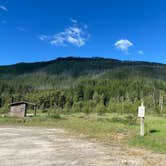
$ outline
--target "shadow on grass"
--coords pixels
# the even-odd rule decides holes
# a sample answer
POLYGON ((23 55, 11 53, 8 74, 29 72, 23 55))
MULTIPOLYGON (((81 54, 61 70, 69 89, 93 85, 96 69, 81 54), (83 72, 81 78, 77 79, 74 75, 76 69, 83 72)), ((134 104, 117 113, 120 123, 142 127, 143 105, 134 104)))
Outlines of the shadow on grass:
POLYGON ((160 132, 160 130, 152 129, 151 130, 150 128, 149 133, 155 133, 160 132))

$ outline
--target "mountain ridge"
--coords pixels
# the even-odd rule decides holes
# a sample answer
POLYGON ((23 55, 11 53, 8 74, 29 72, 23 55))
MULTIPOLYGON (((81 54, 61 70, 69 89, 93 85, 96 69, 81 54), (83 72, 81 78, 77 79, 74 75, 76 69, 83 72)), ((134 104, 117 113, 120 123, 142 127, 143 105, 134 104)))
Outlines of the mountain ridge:
POLYGON ((108 70, 122 68, 130 68, 134 70, 137 69, 135 70, 146 68, 150 69, 151 68, 154 70, 162 70, 166 71, 166 64, 150 62, 140 61, 123 61, 115 59, 104 58, 100 57, 87 58, 73 57, 68 57, 64 58, 58 58, 53 60, 47 61, 28 63, 24 63, 24 62, 11 65, 1 66, 0 67, 0 77, 7 76, 17 76, 19 75, 32 73, 41 72, 53 75, 58 75, 66 73, 72 76, 78 76, 90 73, 99 73, 108 70))
POLYGON ((133 63, 131 62, 138 63, 142 63, 153 64, 166 65, 166 63, 157 62, 151 61, 141 61, 137 60, 135 61, 127 60, 123 60, 111 58, 99 57, 95 56, 97 57, 79 57, 70 56, 66 57, 59 57, 55 59, 43 61, 45 60, 42 61, 30 62, 20 62, 11 64, 1 65, 0 66, 0 67, 4 67, 17 65, 22 64, 30 64, 45 63, 51 63, 56 61, 65 60, 72 60, 70 59, 81 60, 79 59, 83 60, 86 59, 84 60, 91 59, 99 59, 99 60, 101 59, 110 60, 122 62, 129 62, 133 63))

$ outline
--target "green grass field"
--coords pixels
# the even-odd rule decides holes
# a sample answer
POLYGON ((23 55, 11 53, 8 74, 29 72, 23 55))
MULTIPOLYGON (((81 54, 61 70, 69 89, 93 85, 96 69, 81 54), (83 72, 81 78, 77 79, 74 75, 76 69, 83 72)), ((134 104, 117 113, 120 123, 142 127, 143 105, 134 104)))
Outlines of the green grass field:
POLYGON ((74 114, 55 116, 57 117, 51 118, 44 114, 40 114, 36 117, 28 117, 24 119, 4 117, 0 117, 0 125, 9 125, 11 124, 29 126, 36 126, 53 127, 64 128, 70 131, 70 132, 74 132, 80 134, 82 133, 91 138, 94 138, 100 141, 107 142, 116 141, 117 143, 121 143, 126 145, 135 146, 156 151, 154 152, 166 153, 166 118, 164 117, 147 116, 145 120, 145 136, 140 138, 139 133, 139 119, 135 116, 136 117, 131 117, 127 115, 110 114, 106 114, 102 116, 99 116, 96 114, 85 115, 84 113, 72 113, 74 114))

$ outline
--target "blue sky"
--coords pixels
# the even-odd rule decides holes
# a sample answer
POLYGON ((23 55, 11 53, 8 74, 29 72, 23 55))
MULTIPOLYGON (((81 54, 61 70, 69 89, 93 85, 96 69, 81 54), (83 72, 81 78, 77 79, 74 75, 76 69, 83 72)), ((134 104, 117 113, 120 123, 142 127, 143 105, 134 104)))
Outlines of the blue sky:
POLYGON ((0 0, 0 65, 10 64, 20 62, 25 62, 44 61, 54 59, 58 57, 74 56, 83 57, 97 57, 95 56, 125 60, 131 60, 150 61, 166 63, 166 0, 83 0, 4 0, 0 0))

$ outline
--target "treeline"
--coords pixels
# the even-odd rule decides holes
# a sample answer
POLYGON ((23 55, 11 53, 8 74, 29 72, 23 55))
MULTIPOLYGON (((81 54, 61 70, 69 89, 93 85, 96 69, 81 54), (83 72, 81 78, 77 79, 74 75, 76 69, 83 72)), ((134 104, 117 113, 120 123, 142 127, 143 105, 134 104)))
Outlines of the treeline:
MULTIPOLYGON (((38 108, 46 112, 51 109, 55 110, 59 110, 67 113, 72 112, 83 112, 87 113, 93 112, 97 112, 100 114, 107 112, 130 113, 137 113, 137 108, 141 101, 143 100, 149 113, 166 113, 166 83, 164 80, 144 78, 142 77, 136 77, 120 79, 108 79, 100 77, 92 78, 83 77, 73 80, 75 82, 63 87, 59 88, 53 85, 64 84, 65 80, 62 76, 55 79, 51 77, 47 77, 45 84, 41 80, 41 84, 43 84, 43 88, 38 89, 34 82, 38 82, 35 77, 31 80, 32 82, 31 84, 27 83, 23 78, 24 81, 20 81, 21 79, 16 80, 16 79, 9 81, 1 80, 0 85, 0 105, 1 113, 7 111, 7 107, 11 101, 12 96, 15 101, 19 101, 24 100, 36 103, 38 108)), ((72 79, 72 78, 65 81, 69 83, 72 79)))

